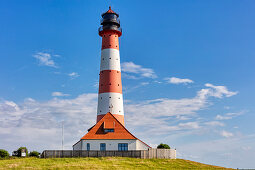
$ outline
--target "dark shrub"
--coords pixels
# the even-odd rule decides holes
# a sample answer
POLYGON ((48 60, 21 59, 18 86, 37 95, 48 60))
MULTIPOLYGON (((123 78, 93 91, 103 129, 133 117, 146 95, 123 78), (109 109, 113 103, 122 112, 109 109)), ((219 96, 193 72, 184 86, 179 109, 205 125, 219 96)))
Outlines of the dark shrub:
POLYGON ((160 144, 156 147, 159 149, 170 149, 169 145, 161 143, 162 144, 160 144))
POLYGON ((8 151, 4 150, 5 149, 0 149, 0 158, 4 158, 9 157, 9 155, 8 151))
POLYGON ((29 156, 32 157, 39 157, 40 155, 40 153, 36 151, 33 151, 29 153, 29 156))

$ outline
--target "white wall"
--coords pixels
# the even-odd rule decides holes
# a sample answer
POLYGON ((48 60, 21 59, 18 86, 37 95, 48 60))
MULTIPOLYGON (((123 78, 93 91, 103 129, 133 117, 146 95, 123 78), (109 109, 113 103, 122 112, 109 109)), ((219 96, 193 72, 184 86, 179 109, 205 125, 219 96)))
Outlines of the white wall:
POLYGON ((176 149, 170 149, 170 158, 172 159, 176 159, 176 149))
POLYGON ((136 144, 137 142, 136 146, 136 150, 148 150, 149 148, 149 147, 139 140, 136 140, 136 144))
POLYGON ((82 146, 82 150, 87 150, 87 143, 90 143, 90 150, 100 150, 100 143, 105 143, 106 145, 106 150, 116 150, 114 151, 118 150, 118 143, 128 143, 128 150, 136 150, 136 140, 81 140, 83 141, 82 146))
POLYGON ((74 146, 73 144, 73 150, 81 150, 81 141, 77 142, 74 146))
POLYGON ((128 150, 148 150, 149 147, 140 141, 135 139, 131 140, 82 140, 75 144, 73 147, 74 150, 87 150, 87 143, 90 143, 90 150, 100 150, 100 143, 105 143, 106 145, 106 150, 114 150, 114 151, 118 150, 118 144, 121 143, 128 143, 128 150))
POLYGON ((77 143, 73 148, 74 150, 78 150, 82 149, 83 150, 87 150, 87 143, 90 143, 90 150, 100 150, 100 143, 105 143, 106 145, 106 150, 114 150, 114 151, 118 150, 118 144, 121 143, 128 143, 128 150, 147 150, 148 148, 147 146, 138 140, 134 140, 136 139, 132 140, 82 140, 82 145, 81 142, 77 143))

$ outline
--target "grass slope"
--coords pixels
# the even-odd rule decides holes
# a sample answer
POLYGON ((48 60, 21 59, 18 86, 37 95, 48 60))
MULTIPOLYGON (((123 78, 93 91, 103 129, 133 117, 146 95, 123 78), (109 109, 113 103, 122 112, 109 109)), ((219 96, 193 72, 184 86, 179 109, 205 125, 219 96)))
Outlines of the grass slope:
POLYGON ((102 158, 51 158, 47 159, 33 158, 26 158, 6 159, 0 160, 0 169, 119 169, 177 169, 228 169, 225 168, 214 166, 203 164, 196 162, 180 159, 172 160, 174 159, 139 159, 135 158, 113 157, 104 157, 102 158))

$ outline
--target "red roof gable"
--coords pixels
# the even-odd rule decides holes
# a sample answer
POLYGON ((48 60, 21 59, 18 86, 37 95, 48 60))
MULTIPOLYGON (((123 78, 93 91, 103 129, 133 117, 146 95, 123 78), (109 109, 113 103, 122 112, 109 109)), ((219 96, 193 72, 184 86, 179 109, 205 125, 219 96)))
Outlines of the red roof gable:
POLYGON ((88 133, 81 138, 82 139, 138 139, 128 131, 109 111, 97 124, 90 129, 88 133), (114 129, 114 132, 110 132, 106 133, 105 134, 104 129, 109 129, 107 128, 114 129))

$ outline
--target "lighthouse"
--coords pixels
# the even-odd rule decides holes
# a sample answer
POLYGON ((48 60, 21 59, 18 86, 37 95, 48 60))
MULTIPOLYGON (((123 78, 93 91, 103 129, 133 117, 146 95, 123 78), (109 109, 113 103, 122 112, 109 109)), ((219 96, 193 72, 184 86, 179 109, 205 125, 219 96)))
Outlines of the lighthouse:
POLYGON ((130 132, 126 129, 124 121, 123 94, 122 96, 121 66, 120 65, 119 42, 119 38, 122 34, 122 30, 120 26, 120 22, 119 15, 115 13, 110 6, 108 11, 102 14, 101 25, 98 30, 99 36, 102 36, 101 58, 99 78, 99 82, 98 101, 96 117, 96 124, 90 128, 89 128, 87 133, 77 142, 73 146, 73 150, 100 151, 118 151, 141 150, 147 150, 151 147, 136 137, 130 132))
POLYGON ((122 34, 122 30, 120 26, 119 14, 115 13, 110 6, 108 11, 102 14, 101 26, 99 29, 99 34, 102 38, 101 59, 100 69, 99 92, 98 98, 97 117, 97 122, 101 120, 104 115, 109 112, 114 115, 116 119, 124 125, 124 120, 123 97, 122 93, 121 70, 120 64, 119 43, 119 38, 122 34))

